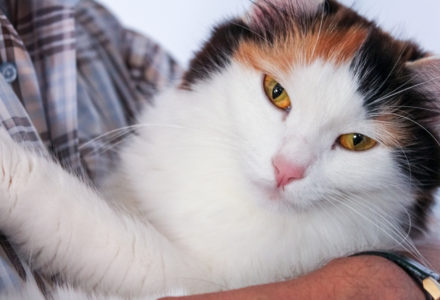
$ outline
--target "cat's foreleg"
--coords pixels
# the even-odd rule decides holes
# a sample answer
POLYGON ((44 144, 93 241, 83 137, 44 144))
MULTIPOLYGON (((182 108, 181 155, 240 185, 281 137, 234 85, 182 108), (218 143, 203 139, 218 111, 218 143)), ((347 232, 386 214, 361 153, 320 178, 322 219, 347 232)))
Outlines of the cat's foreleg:
POLYGON ((101 198, 99 194, 75 177, 64 171, 59 165, 36 154, 23 149, 9 138, 4 132, 0 132, 0 227, 18 247, 20 252, 28 257, 33 266, 49 274, 60 274, 70 282, 86 288, 125 295, 160 292, 167 288, 179 286, 178 273, 191 271, 184 267, 183 259, 167 240, 151 226, 114 210, 101 198))

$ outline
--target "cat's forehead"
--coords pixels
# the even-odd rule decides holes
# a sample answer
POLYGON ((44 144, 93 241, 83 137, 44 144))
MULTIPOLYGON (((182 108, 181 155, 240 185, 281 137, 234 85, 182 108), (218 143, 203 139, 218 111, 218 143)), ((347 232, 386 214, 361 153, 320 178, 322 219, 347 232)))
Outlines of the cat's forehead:
POLYGON ((305 32, 292 23, 291 30, 285 28, 286 32, 280 37, 268 42, 265 38, 244 40, 239 45, 235 53, 235 59, 256 69, 275 74, 282 72, 290 72, 295 65, 303 65, 310 64, 317 60, 327 61, 336 64, 342 64, 352 61, 365 41, 369 33, 368 28, 357 26, 335 30, 327 24, 315 23, 309 30, 305 32))
POLYGON ((279 79, 289 96, 291 103, 290 113, 285 116, 284 122, 288 131, 317 140, 322 139, 327 133, 330 140, 343 133, 360 132, 372 136, 377 126, 367 118, 367 112, 363 104, 363 97, 357 92, 357 84, 352 75, 348 64, 335 64, 329 63, 323 60, 317 60, 310 64, 296 67, 288 74, 281 75, 279 79))

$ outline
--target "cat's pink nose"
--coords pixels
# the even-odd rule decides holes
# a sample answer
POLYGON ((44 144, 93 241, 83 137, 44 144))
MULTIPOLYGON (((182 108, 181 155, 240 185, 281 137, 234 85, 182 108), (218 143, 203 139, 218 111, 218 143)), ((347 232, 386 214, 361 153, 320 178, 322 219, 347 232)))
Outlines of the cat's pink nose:
POLYGON ((292 163, 282 156, 277 156, 273 159, 273 163, 275 174, 277 185, 278 188, 282 188, 290 183, 295 180, 299 180, 303 178, 306 170, 306 167, 298 164, 292 163))

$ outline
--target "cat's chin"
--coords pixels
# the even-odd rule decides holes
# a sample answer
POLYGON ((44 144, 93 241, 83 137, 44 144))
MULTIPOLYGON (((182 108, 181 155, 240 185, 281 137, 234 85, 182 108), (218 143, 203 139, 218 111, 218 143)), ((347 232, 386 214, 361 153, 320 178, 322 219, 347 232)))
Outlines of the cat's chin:
POLYGON ((262 200, 263 204, 273 210, 279 211, 285 213, 285 212, 292 213, 308 212, 320 209, 324 206, 323 201, 316 200, 311 202, 310 199, 306 199, 294 191, 293 192, 291 187, 281 188, 276 187, 274 184, 270 186, 260 186, 264 191, 264 197, 262 200))

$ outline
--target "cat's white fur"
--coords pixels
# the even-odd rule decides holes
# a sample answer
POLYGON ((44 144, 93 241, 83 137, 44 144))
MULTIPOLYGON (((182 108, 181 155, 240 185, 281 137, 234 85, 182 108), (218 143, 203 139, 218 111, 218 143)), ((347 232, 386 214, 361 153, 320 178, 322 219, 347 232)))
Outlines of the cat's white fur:
POLYGON ((292 110, 288 115, 273 106, 265 97, 262 87, 263 74, 234 61, 226 69, 194 87, 194 91, 172 89, 157 98, 153 107, 147 107, 139 120, 138 135, 132 137, 121 152, 121 164, 99 191, 95 191, 54 163, 22 149, 3 134, 0 140, 0 174, 1 178, 0 225, 35 266, 48 274, 61 273, 69 283, 87 291, 97 291, 124 297, 139 297, 179 289, 192 293, 234 288, 289 278, 313 270, 330 259, 365 249, 398 247, 404 238, 397 225, 413 199, 407 182, 399 176, 399 170, 388 149, 381 144, 365 152, 350 152, 334 144, 340 134, 360 132, 380 141, 383 134, 382 127, 366 118, 362 97, 357 91, 357 82, 347 64, 337 65, 319 60, 308 66, 296 66, 288 73, 279 73, 277 77, 292 99, 292 110), (279 153, 298 161, 312 161, 304 178, 287 185, 284 190, 277 188, 271 159, 279 153))

